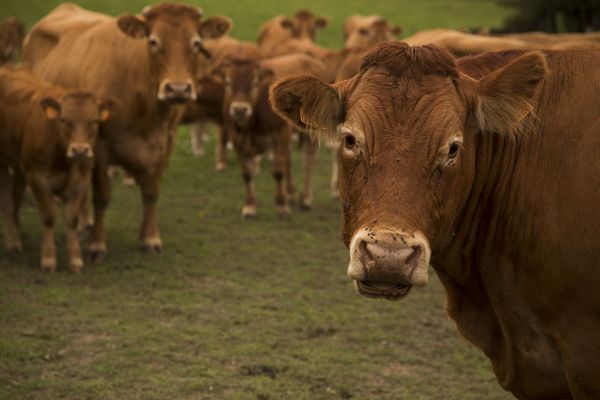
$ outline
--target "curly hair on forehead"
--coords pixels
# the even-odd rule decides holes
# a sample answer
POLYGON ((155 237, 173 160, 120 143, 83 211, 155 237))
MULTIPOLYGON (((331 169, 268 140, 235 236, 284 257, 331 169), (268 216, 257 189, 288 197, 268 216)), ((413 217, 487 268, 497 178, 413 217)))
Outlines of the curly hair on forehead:
POLYGON ((145 18, 150 20, 162 16, 176 17, 187 16, 193 19, 200 19, 203 15, 202 10, 196 7, 184 4, 178 3, 162 3, 147 7, 142 11, 142 14, 145 18))
POLYGON ((433 45, 429 45, 413 47, 404 42, 389 41, 381 44, 363 58, 360 70, 362 72, 374 67, 384 68, 396 76, 402 76, 413 77, 425 75, 437 75, 455 78, 459 76, 455 61, 451 55, 446 51, 433 45))

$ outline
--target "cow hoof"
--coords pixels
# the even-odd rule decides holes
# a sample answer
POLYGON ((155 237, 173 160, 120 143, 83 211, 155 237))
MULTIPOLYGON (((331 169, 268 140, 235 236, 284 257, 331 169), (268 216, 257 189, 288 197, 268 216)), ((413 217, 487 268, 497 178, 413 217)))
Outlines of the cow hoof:
POLYGON ((74 273, 80 273, 84 265, 84 263, 81 257, 79 257, 70 261, 70 270, 74 273))
POLYGON ((221 162, 217 162, 215 166, 216 171, 220 172, 225 170, 227 165, 226 164, 226 163, 221 162))
POLYGON ((308 211, 312 209, 312 206, 310 202, 302 201, 301 200, 299 207, 300 210, 303 211, 308 211))
POLYGON ((242 210, 242 215, 243 219, 254 219, 256 216, 257 215, 256 206, 252 205, 253 206, 244 206, 242 210))
POLYGON ((284 220, 289 218, 290 214, 290 210, 289 206, 285 205, 287 206, 277 206, 276 211, 279 218, 279 219, 284 220))
POLYGON ((153 254, 157 254, 162 253, 163 249, 162 244, 160 237, 154 237, 156 238, 152 238, 145 240, 142 244, 142 251, 146 253, 153 254))
POLYGON ((105 258, 107 253, 105 246, 96 244, 92 244, 88 247, 87 252, 87 254, 90 261, 94 263, 98 263, 103 262, 105 258))
POLYGON ((9 255, 14 255, 18 254, 22 252, 22 247, 21 243, 14 243, 6 245, 6 250, 9 255))
POLYGON ((41 261, 41 268, 43 271, 54 272, 56 269, 56 259, 51 257, 43 257, 41 261))

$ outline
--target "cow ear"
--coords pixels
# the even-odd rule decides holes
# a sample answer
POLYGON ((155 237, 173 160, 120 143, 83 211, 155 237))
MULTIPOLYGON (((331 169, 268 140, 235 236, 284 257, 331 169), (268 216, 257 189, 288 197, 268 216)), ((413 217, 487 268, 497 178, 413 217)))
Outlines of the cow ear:
POLYGON ((321 138, 330 139, 336 134, 337 125, 341 121, 342 113, 341 100, 335 88, 315 78, 306 76, 283 79, 271 86, 270 91, 270 101, 273 109, 284 119, 299 129, 308 131, 311 135, 321 138))
POLYGON ((260 68, 259 73, 259 77, 260 81, 264 81, 266 80, 275 78, 275 73, 272 69, 268 68, 260 68))
POLYGON ((55 99, 51 97, 45 97, 39 102, 45 114, 47 119, 52 120, 57 120, 60 116, 61 106, 59 102, 55 99))
POLYGON ((293 22, 288 18, 283 18, 281 21, 281 26, 286 29, 292 29, 293 27, 293 22))
POLYGON ((404 29, 400 26, 393 26, 391 29, 391 31, 392 35, 396 36, 402 34, 403 30, 404 29))
POLYGON ((533 98, 537 88, 547 73, 547 62, 542 52, 530 52, 519 57, 506 66, 485 76, 478 81, 476 86, 477 96, 476 115, 479 126, 483 131, 506 132, 514 132, 522 128, 522 122, 533 111, 533 98))
POLYGON ((108 120, 110 116, 111 111, 114 105, 114 101, 110 99, 105 99, 98 102, 98 119, 102 122, 104 122, 108 120))
POLYGON ((320 17, 316 19, 315 24, 315 25, 317 29, 322 29, 328 26, 329 22, 329 19, 326 17, 320 17))
POLYGON ((231 29, 233 25, 231 19, 221 16, 216 16, 208 19, 202 22, 199 29, 199 34, 202 38, 209 39, 215 39, 221 37, 231 29))
POLYGON ((131 14, 126 14, 118 17, 117 22, 118 26, 123 33, 132 38, 136 38, 137 39, 147 37, 149 34, 149 30, 146 22, 144 18, 131 14))

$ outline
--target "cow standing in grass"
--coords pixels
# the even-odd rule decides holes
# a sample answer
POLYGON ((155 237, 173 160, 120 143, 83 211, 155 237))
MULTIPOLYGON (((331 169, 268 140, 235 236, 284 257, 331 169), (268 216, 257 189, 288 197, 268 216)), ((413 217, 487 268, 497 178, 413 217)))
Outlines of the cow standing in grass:
POLYGON ((600 174, 599 97, 600 51, 590 51, 492 53, 455 62, 448 52, 433 46, 415 47, 399 42, 382 44, 364 59, 359 75, 331 86, 310 77, 286 79, 272 87, 271 100, 278 113, 297 126, 319 136, 340 138, 342 239, 351 252, 348 272, 361 294, 372 298, 399 299, 427 283, 430 262, 447 292, 447 310, 464 336, 488 355, 500 384, 520 399, 600 399, 600 272, 600 192, 595 184, 600 174))
MULTIPOLYGON (((202 21, 202 13, 195 8, 186 5, 163 3, 145 9, 141 15, 128 14, 115 18, 99 15, 97 22, 61 31, 58 42, 48 51, 38 54, 34 51, 27 52, 27 63, 37 75, 54 83, 95 93, 100 96, 114 98, 116 102, 112 118, 103 128, 95 149, 96 154, 93 181, 94 222, 89 250, 92 259, 101 260, 107 252, 105 220, 105 211, 110 201, 111 191, 107 171, 109 164, 119 165, 134 177, 141 190, 143 206, 143 219, 140 231, 141 246, 146 251, 159 252, 163 249, 156 218, 156 206, 159 194, 160 181, 173 148, 176 129, 184 110, 183 104, 196 98, 195 78, 198 72, 198 54, 204 52, 203 39, 218 37, 228 30, 230 23, 228 19, 215 17, 202 21)), ((27 45, 36 48, 36 43, 46 41, 43 18, 30 32, 27 45)), ((72 18, 78 19, 78 11, 74 8, 72 18)))
POLYGON ((98 100, 90 94, 68 90, 45 83, 34 77, 28 71, 3 68, 0 72, 0 206, 5 222, 5 244, 8 252, 21 250, 19 227, 19 210, 26 183, 30 185, 38 206, 43 229, 43 236, 41 248, 41 269, 53 271, 57 265, 54 232, 57 217, 55 195, 65 202, 64 219, 67 238, 68 259, 71 270, 78 272, 83 266, 77 230, 79 212, 90 186, 95 144, 98 134, 99 123, 107 121, 112 102, 98 100))

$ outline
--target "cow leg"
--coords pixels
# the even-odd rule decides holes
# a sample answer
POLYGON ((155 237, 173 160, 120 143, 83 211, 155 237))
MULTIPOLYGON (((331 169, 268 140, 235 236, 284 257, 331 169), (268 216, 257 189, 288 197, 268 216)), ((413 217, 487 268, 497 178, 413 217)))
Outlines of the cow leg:
POLYGON ((139 236, 142 250, 149 253, 159 253, 163 251, 162 242, 157 224, 156 211, 156 207, 159 196, 159 187, 161 174, 156 174, 137 176, 136 178, 141 190, 143 209, 143 218, 139 236))
POLYGON ((110 203, 111 193, 110 179, 107 172, 108 167, 108 163, 101 157, 102 153, 96 150, 96 161, 92 176, 93 194, 93 206, 94 210, 93 219, 93 224, 91 232, 91 240, 87 247, 87 251, 90 257, 93 262, 99 262, 103 260, 107 253, 105 215, 106 209, 110 203))
POLYGON ((54 238, 54 229, 56 221, 56 206, 53 195, 46 184, 47 180, 43 175, 37 173, 29 175, 29 180, 33 194, 36 200, 43 228, 43 234, 41 248, 41 269, 55 272, 57 263, 56 258, 56 248, 54 238))
POLYGON ((280 218, 285 218, 289 215, 290 211, 287 199, 287 194, 284 185, 284 179, 286 175, 286 170, 291 162, 290 135, 288 130, 284 132, 277 132, 274 144, 274 158, 272 164, 272 174, 276 184, 276 189, 274 198, 276 206, 276 211, 280 218))
POLYGON ((78 226, 77 230, 81 233, 92 228, 94 223, 92 209, 91 210, 90 194, 88 189, 83 195, 81 200, 80 211, 78 221, 78 226))
POLYGON ((309 210, 312 206, 313 197, 312 180, 312 175, 316 160, 317 148, 317 142, 309 138, 304 141, 304 164, 303 189, 301 195, 301 200, 300 209, 305 210, 309 210))
POLYGON ((69 264, 71 271, 76 273, 80 271, 84 264, 81 254, 78 231, 78 222, 79 216, 83 202, 88 200, 87 198, 86 191, 80 195, 67 200, 64 209, 64 222, 66 233, 69 264))
POLYGON ((208 125, 203 122, 198 122, 190 124, 190 130, 191 146, 192 154, 197 157, 204 155, 205 151, 204 147, 205 139, 208 134, 208 125))
POLYGON ((239 151, 238 154, 242 171, 242 176, 245 187, 245 198, 244 205, 242 209, 242 218, 247 219, 253 218, 257 215, 255 184, 254 180, 256 169, 256 165, 255 158, 245 156, 239 151))
POLYGON ((131 188, 135 187, 136 182, 135 181, 134 177, 126 171, 124 170, 123 174, 123 178, 122 182, 125 187, 131 188))
POLYGON ((217 137, 215 151, 215 157, 216 163, 215 167, 217 171, 223 171, 226 167, 228 163, 227 156, 227 145, 229 140, 227 131, 225 127, 219 125, 217 128, 217 137))
POLYGON ((5 166, 0 166, 0 210, 2 213, 5 221, 4 228, 4 238, 6 250, 9 252, 16 252, 21 251, 22 247, 20 239, 18 224, 18 220, 15 218, 18 213, 15 209, 16 208, 13 199, 13 183, 8 168, 5 166))
POLYGON ((339 199, 340 194, 339 191, 339 159, 338 155, 339 143, 336 143, 332 149, 332 170, 330 183, 331 197, 334 199, 339 199))
POLYGON ((26 189, 27 183, 25 176, 21 169, 15 169, 13 173, 12 182, 12 189, 13 211, 13 217, 17 227, 20 228, 20 210, 26 189))

